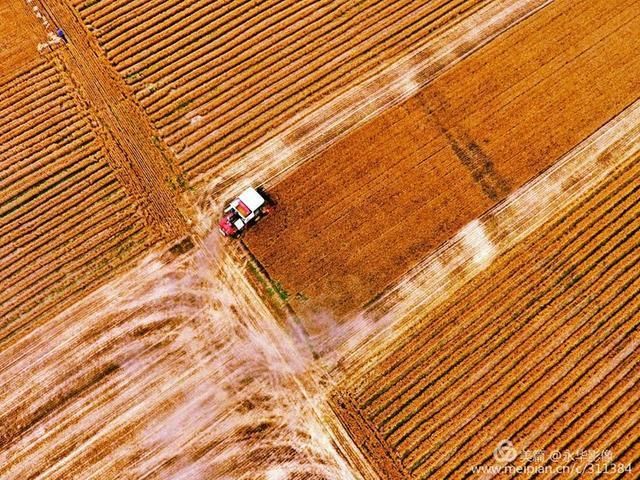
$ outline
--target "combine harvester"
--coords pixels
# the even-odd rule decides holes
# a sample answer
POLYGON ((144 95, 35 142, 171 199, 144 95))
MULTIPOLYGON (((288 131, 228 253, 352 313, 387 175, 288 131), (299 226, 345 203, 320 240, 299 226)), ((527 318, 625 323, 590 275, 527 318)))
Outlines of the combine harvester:
POLYGON ((219 222, 219 230, 223 236, 238 237, 244 230, 246 226, 255 222, 268 213, 271 209, 271 204, 264 195, 251 187, 244 191, 224 209, 223 216, 219 222))

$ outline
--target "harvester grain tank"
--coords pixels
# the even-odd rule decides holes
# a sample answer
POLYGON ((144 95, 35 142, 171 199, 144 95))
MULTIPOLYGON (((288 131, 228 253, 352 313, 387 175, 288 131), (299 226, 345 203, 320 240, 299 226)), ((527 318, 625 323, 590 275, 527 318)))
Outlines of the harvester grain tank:
POLYGON ((255 189, 251 187, 245 190, 224 209, 223 215, 219 223, 219 229, 222 235, 234 237, 239 235, 247 226, 253 223, 267 213, 269 205, 265 196, 255 189))

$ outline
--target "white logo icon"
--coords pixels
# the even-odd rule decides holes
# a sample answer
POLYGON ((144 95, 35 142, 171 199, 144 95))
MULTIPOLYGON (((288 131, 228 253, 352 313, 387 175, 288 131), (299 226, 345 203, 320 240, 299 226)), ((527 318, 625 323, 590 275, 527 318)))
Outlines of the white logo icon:
POLYGON ((504 463, 509 463, 513 461, 518 457, 518 453, 512 442, 509 440, 500 440, 496 446, 493 452, 494 457, 497 462, 504 463))

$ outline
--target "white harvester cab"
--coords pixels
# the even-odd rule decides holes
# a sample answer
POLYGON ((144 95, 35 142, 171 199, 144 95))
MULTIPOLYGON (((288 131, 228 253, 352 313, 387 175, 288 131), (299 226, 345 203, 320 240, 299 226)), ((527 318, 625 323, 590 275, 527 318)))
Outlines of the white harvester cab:
POLYGON ((238 234, 250 223, 256 220, 263 212, 267 200, 255 189, 251 187, 244 191, 224 209, 224 213, 219 223, 219 229, 222 234, 226 236, 234 236, 238 234))

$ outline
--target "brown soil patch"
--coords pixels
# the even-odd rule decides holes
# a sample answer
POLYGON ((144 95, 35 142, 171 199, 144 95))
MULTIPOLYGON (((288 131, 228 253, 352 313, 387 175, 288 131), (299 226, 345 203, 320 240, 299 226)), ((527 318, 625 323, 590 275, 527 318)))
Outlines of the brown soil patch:
POLYGON ((636 54, 636 33, 640 28, 640 4, 631 0, 561 1, 551 4, 449 70, 414 97, 371 121, 295 172, 270 190, 278 204, 276 212, 247 234, 245 242, 270 273, 292 297, 295 308, 301 312, 329 310, 343 316, 367 303, 463 226, 548 167, 569 150, 639 97, 640 85, 640 60, 636 54))
POLYGON ((9 76, 26 64, 38 57, 38 43, 47 40, 45 29, 38 22, 35 17, 29 10, 25 0, 0 0, 0 77, 9 76))
POLYGON ((631 430, 637 429, 640 413, 638 402, 640 338, 638 316, 640 309, 640 218, 640 165, 636 156, 617 168, 605 181, 511 251, 499 257, 491 267, 430 314, 407 319, 412 328, 392 346, 382 360, 371 363, 362 376, 351 374, 333 398, 333 406, 354 440, 377 468, 382 478, 397 478, 398 466, 413 479, 463 476, 474 466, 495 464, 493 449, 501 439, 510 439, 518 451, 545 451, 547 457, 538 463, 521 454, 513 463, 517 465, 580 465, 585 459, 548 459, 552 451, 611 450, 614 462, 633 462, 631 430))

